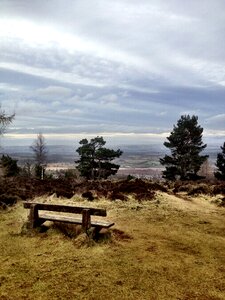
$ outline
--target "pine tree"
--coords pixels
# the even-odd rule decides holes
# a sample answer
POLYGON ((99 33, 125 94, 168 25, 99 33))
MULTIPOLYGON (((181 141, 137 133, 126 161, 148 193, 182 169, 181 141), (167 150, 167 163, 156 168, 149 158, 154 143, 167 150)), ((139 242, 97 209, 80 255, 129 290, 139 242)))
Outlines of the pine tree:
POLYGON ((4 175, 7 177, 15 176, 19 174, 20 170, 20 169, 17 164, 17 160, 12 159, 9 155, 2 155, 0 162, 0 163, 4 170, 4 175))
POLYGON ((224 142, 223 146, 220 147, 222 151, 222 153, 218 153, 217 156, 216 166, 218 169, 218 171, 214 173, 214 174, 216 178, 221 180, 225 180, 225 142, 224 142))
POLYGON ((200 155, 200 153, 207 145, 202 143, 202 136, 203 128, 198 125, 198 117, 196 116, 182 115, 178 121, 176 127, 175 125, 169 137, 167 137, 168 142, 164 142, 165 147, 169 148, 171 152, 171 156, 167 155, 163 158, 159 160, 161 164, 167 168, 163 172, 163 177, 170 180, 174 180, 179 177, 181 180, 194 179, 198 178, 197 174, 203 162, 207 159, 208 155, 200 155))
POLYGON ((115 150, 110 149, 103 147, 106 143, 103 138, 98 136, 88 141, 87 139, 83 139, 79 142, 81 146, 76 150, 80 156, 80 159, 75 162, 78 163, 77 168, 82 176, 88 179, 96 179, 107 178, 111 175, 115 175, 117 172, 120 166, 111 162, 113 160, 121 156, 123 152, 119 149, 115 151, 115 150))
POLYGON ((11 123, 12 123, 13 120, 15 116, 15 114, 10 115, 6 115, 5 111, 1 109, 1 104, 0 107, 0 136, 4 134, 5 131, 7 126, 11 123))

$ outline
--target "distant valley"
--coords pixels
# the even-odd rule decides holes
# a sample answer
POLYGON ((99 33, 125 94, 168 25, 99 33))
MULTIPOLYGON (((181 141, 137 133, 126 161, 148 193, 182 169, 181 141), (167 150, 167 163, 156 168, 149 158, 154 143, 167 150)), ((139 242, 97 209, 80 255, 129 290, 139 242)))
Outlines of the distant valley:
MULTIPOLYGON (((153 144, 151 145, 119 145, 112 148, 116 149, 120 148, 123 152, 123 154, 116 162, 120 165, 120 169, 117 175, 129 175, 129 174, 137 176, 138 175, 146 177, 159 177, 163 168, 160 164, 159 159, 164 156, 167 150, 162 144, 153 144)), ((77 147, 69 145, 48 145, 48 164, 50 168, 54 169, 58 169, 73 168, 75 165, 74 161, 79 158, 76 152, 77 147)), ((3 154, 7 154, 18 160, 18 164, 22 165, 29 161, 32 162, 33 158, 33 154, 29 146, 6 146, 3 148, 2 146, 0 153, 3 154)), ((205 153, 209 155, 209 164, 213 169, 215 163, 217 154, 219 150, 219 146, 211 144, 206 148, 205 153)))

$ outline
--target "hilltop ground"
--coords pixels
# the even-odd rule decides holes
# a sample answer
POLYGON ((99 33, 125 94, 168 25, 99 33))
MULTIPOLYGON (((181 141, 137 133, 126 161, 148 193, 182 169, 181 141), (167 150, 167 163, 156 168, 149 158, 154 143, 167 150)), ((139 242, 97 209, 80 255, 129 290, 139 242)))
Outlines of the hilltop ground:
POLYGON ((71 234, 72 229, 67 227, 61 228, 48 224, 49 228, 46 232, 35 232, 31 234, 21 233, 21 229, 27 217, 27 211, 23 209, 21 201, 6 210, 0 211, 0 266, 0 299, 5 300, 14 299, 94 299, 99 300, 104 299, 195 299, 208 300, 225 299, 225 208, 217 206, 225 195, 208 196, 204 195, 188 196, 186 192, 179 192, 175 194, 157 191, 152 199, 137 202, 131 194, 127 196, 126 201, 118 200, 113 201, 105 198, 96 199, 91 202, 77 196, 70 199, 58 198, 54 195, 35 199, 40 201, 72 203, 74 204, 106 208, 108 213, 107 219, 115 222, 115 226, 108 232, 104 232, 98 242, 89 241, 84 234, 71 234))

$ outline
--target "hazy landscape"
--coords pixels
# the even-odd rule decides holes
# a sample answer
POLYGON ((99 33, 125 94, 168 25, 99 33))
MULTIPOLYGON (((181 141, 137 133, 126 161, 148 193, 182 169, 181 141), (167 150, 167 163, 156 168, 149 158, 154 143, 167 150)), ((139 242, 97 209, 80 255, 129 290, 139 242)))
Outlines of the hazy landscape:
MULTIPOLYGON (((159 161, 165 154, 167 150, 163 145, 158 143, 159 144, 133 145, 122 145, 114 146, 115 149, 120 148, 123 152, 122 156, 115 161, 121 166, 118 172, 118 176, 132 175, 138 177, 153 178, 160 179, 163 168, 159 161)), ((79 157, 76 151, 77 147, 69 145, 47 145, 48 153, 48 158, 47 160, 48 170, 70 169, 75 168, 75 162, 79 157)), ((18 165, 22 166, 27 162, 33 162, 33 153, 29 146, 5 146, 0 149, 0 153, 8 154, 18 161, 18 165)), ((212 173, 213 169, 214 171, 217 154, 220 148, 219 142, 209 144, 205 151, 206 154, 209 155, 209 164, 212 173)))

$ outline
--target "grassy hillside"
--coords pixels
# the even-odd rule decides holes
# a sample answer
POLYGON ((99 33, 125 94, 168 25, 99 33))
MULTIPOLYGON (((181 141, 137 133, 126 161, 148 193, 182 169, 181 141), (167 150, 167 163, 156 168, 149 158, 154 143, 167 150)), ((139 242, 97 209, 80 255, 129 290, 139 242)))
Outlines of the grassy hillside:
POLYGON ((203 299, 225 299, 225 210, 216 206, 212 201, 220 198, 220 195, 213 197, 200 196, 192 198, 183 193, 176 196, 161 192, 157 192, 154 200, 139 203, 130 196, 128 202, 101 200, 96 200, 92 203, 76 198, 65 200, 52 197, 37 199, 41 201, 57 202, 62 201, 106 208, 108 212, 108 218, 117 224, 110 230, 111 238, 106 231, 99 242, 90 243, 84 234, 80 234, 72 238, 50 224, 46 232, 37 232, 30 234, 21 234, 21 228, 27 217, 27 212, 20 203, 6 211, 0 212, 0 266, 0 299, 97 299, 203 299))

